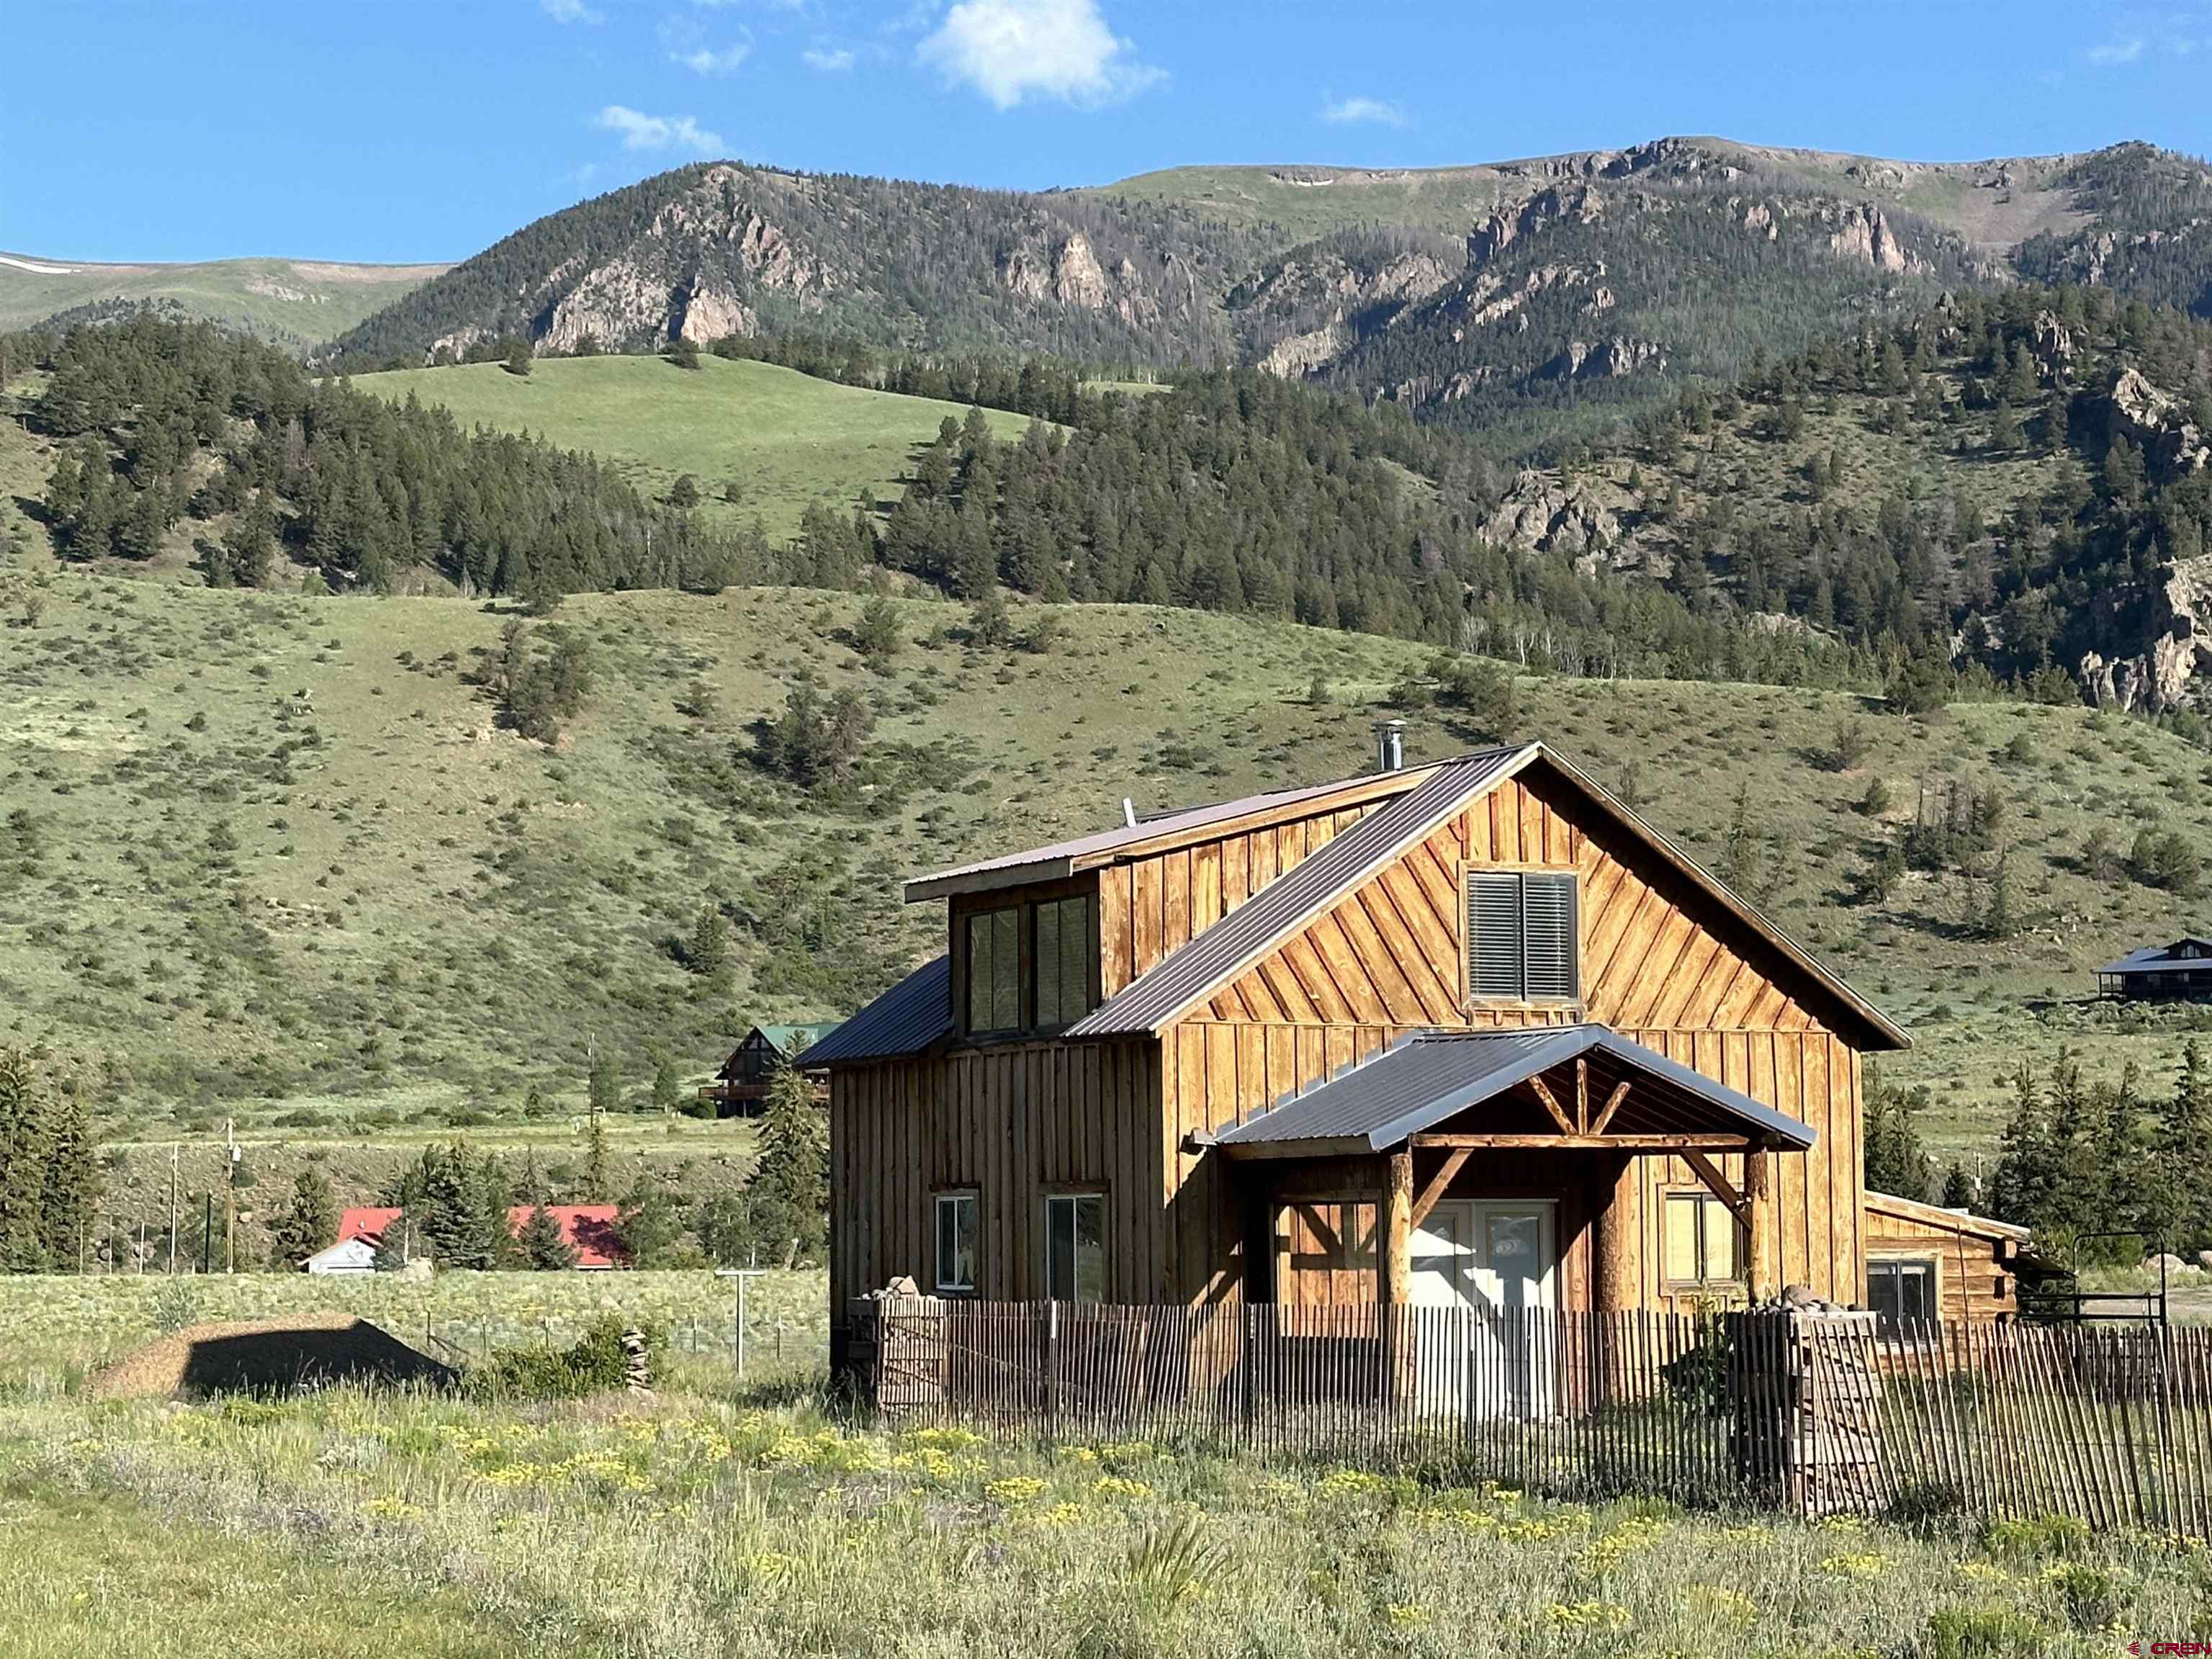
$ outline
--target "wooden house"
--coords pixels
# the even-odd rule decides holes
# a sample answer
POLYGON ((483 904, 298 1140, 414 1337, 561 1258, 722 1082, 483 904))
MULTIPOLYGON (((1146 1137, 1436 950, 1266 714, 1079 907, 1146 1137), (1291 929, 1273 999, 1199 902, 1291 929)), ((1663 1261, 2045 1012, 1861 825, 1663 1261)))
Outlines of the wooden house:
POLYGON ((2164 945, 2142 947, 2098 969, 2099 988, 2102 995, 2126 1000, 2183 999, 2199 1000, 2212 998, 2212 939, 2188 936, 2164 945))
POLYGON ((1907 1046, 1896 1025, 1556 752, 1534 743, 1179 812, 915 879, 907 900, 945 904, 945 948, 811 1051, 830 1076, 832 1328, 842 1332, 852 1299, 903 1275, 939 1296, 1150 1304, 1407 1302, 1578 1310, 1676 1309, 1800 1285, 1837 1302, 1865 1303, 1870 1241, 1861 1140, 1861 1055, 1907 1046))
POLYGON ((714 1082, 699 1089, 699 1098, 716 1105, 718 1115, 750 1116, 758 1114, 775 1073, 797 1060, 802 1071, 814 1081, 817 1091, 826 1097, 826 1082, 820 1069, 805 1057, 810 1048, 838 1028, 834 1022, 754 1025, 719 1068, 714 1082))

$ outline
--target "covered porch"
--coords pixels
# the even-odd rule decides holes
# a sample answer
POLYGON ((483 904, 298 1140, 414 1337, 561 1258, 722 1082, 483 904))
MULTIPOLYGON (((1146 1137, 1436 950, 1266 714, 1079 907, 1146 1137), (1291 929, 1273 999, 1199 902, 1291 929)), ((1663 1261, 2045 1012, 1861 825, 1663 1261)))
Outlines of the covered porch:
POLYGON ((1811 1127, 1600 1024, 1504 1030, 1419 1032, 1212 1139, 1246 1220, 1246 1297, 1254 1301, 1325 1307, 1442 1306, 1508 1322, 1547 1315, 1619 1312, 1658 1305, 1647 1287, 1668 1278, 1660 1226, 1638 1201, 1650 1158, 1678 1159, 1728 1220, 1731 1273, 1755 1299, 1778 1292, 1771 1207, 1777 1159, 1802 1156, 1816 1143, 1811 1127))

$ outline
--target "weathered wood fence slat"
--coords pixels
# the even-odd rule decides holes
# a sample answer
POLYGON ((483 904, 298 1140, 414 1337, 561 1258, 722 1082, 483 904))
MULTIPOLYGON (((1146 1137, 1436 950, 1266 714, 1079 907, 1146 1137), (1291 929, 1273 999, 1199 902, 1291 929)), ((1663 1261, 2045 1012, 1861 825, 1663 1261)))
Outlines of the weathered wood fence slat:
POLYGON ((1709 1315, 1386 1305, 1140 1307, 904 1298, 856 1304, 854 1352, 867 1400, 896 1423, 969 1423, 1006 1437, 1057 1440, 1169 1440, 1375 1466, 1448 1462, 1460 1475, 1582 1498, 1647 1492, 1688 1504, 1758 1503, 1803 1513, 2073 1515, 2092 1525, 2212 1534, 2212 1329, 1915 1324, 1883 1334, 1871 1315, 1778 1310, 1709 1315))

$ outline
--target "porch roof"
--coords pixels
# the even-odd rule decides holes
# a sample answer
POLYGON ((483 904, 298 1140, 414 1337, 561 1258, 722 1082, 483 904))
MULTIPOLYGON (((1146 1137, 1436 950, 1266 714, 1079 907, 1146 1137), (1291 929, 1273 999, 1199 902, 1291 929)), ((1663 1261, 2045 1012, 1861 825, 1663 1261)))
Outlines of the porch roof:
POLYGON ((1748 1146, 1809 1151, 1818 1139, 1813 1128, 1595 1023, 1499 1031, 1425 1031, 1400 1039, 1371 1057, 1242 1124, 1213 1135, 1212 1142, 1233 1155, 1296 1154, 1305 1142, 1313 1149, 1381 1151, 1434 1129, 1452 1117, 1578 1060, 1587 1063, 1591 1096, 1629 1085, 1603 1127, 1560 1137, 1564 1144, 1587 1146, 1610 1139, 1626 1147, 1656 1151, 1656 1138, 1736 1135, 1748 1146))

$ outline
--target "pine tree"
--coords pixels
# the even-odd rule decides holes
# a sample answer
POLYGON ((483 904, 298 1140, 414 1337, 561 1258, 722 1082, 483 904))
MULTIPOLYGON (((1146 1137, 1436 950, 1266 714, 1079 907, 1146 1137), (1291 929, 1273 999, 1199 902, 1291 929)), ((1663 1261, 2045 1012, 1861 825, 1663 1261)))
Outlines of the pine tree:
POLYGON ((19 1050, 0 1048, 0 1271, 33 1271, 47 1266, 47 1234, 44 1219, 47 1162, 52 1142, 52 1109, 44 1085, 30 1056, 19 1050))
POLYGON ((2166 1218, 2169 1248, 2187 1253, 2212 1244, 2212 1194, 2206 1186, 2212 1176, 2212 1070, 2198 1042, 2193 1037, 2185 1042, 2175 1088, 2154 1132, 2146 1202, 2154 1214, 2166 1218))
POLYGON ((611 1182, 607 1134, 604 1112, 594 1103, 589 1109, 588 1116, 586 1179, 587 1202, 602 1202, 611 1189, 611 1182))
POLYGON ((761 1126, 761 1161, 747 1189, 756 1218, 755 1233, 775 1251, 792 1248, 800 1259, 818 1259, 826 1232, 827 1148, 821 1113, 810 1080, 796 1066, 779 1066, 770 1082, 761 1126))
POLYGON ((672 1054, 664 1050, 657 1057, 652 1085, 653 1107, 665 1117, 672 1116, 683 1100, 682 1076, 672 1054))
POLYGON ((298 1173, 289 1208, 272 1230, 270 1253, 270 1267, 278 1271, 297 1271, 307 1259, 336 1242, 340 1212, 331 1182, 319 1170, 310 1168, 298 1173))
POLYGON ((696 918, 689 940, 684 945, 684 961, 692 972, 711 981, 722 979, 728 968, 728 928, 719 903, 710 902, 702 906, 696 918))
POLYGON ((682 1230, 669 1197, 648 1172, 641 1170, 621 1202, 615 1229, 632 1267, 648 1268, 664 1265, 682 1230))
POLYGON ((1907 1093, 1888 1087, 1878 1075, 1872 1075, 1867 1084, 1863 1127, 1864 1184, 1868 1189, 1919 1201, 1926 1201, 1932 1177, 1932 1167, 1919 1135, 1914 1115, 1928 1103, 1928 1091, 1923 1085, 1907 1093))
POLYGON ((533 1271, 562 1271, 574 1267, 579 1256, 567 1239, 561 1223, 541 1198, 532 1209, 520 1233, 518 1242, 522 1265, 533 1271))
POLYGON ((2049 1121, 2040 1088, 2031 1067, 2023 1064, 2014 1077, 2014 1107, 2002 1135, 2000 1156, 1991 1178, 1990 1213, 1997 1218, 2030 1226, 2037 1224, 2049 1204, 2053 1184, 2053 1159, 2049 1121))
POLYGON ((1942 1206, 1953 1209, 1966 1210, 1971 1208, 1973 1196, 1972 1183, 1961 1164, 1954 1159, 1945 1176, 1941 1200, 1942 1206))

